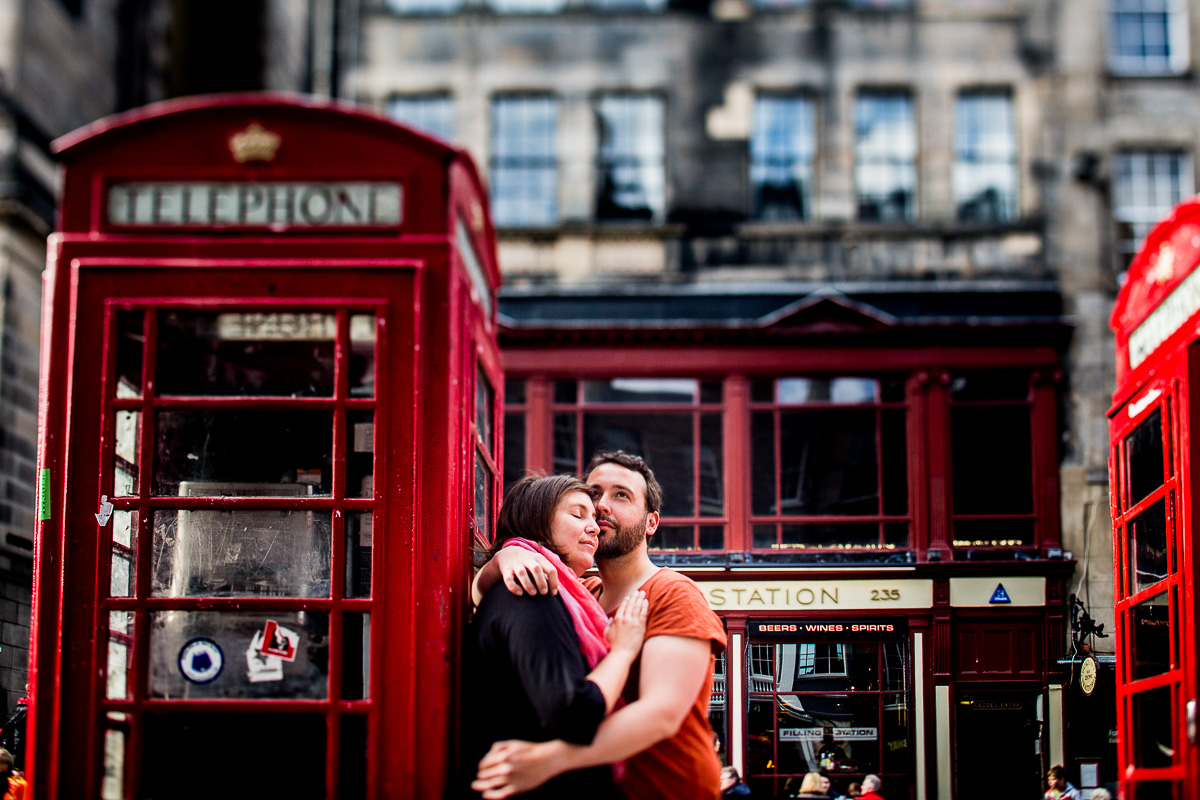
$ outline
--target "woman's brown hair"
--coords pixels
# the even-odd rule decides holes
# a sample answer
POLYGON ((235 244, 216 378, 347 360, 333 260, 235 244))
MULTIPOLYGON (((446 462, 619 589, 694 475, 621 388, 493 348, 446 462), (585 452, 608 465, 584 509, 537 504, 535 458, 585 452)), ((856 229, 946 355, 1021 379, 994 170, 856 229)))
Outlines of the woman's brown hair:
POLYGON ((583 492, 594 499, 596 492, 574 475, 558 474, 546 476, 530 475, 516 482, 507 492, 499 513, 494 541, 486 553, 485 562, 495 556, 508 540, 519 537, 534 541, 556 553, 552 538, 552 525, 555 511, 562 498, 569 493, 576 491, 583 492))

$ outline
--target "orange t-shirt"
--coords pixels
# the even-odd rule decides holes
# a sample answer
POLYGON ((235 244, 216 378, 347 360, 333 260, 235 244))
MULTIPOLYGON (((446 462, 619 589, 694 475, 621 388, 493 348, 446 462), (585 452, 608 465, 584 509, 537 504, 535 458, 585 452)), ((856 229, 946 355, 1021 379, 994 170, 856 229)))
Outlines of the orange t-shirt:
MULTIPOLYGON (((639 588, 646 593, 650 609, 645 638, 668 635, 707 640, 712 644, 708 673, 695 701, 675 735, 628 759, 625 763, 625 777, 618 785, 627 800, 717 800, 720 796, 720 763, 716 756, 708 713, 715 656, 725 649, 727 641, 721 622, 711 609, 693 580, 663 567, 639 588)), ((631 668, 624 694, 626 702, 632 702, 638 698, 640 657, 631 668)), ((599 589, 599 581, 587 581, 588 588, 595 592, 599 589)))

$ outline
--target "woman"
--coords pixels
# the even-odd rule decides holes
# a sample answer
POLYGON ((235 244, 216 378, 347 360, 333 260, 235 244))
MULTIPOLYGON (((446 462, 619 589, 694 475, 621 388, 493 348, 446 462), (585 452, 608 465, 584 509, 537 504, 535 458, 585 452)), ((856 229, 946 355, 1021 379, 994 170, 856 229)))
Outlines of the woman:
MULTIPOLYGON (((548 557, 559 575, 559 595, 514 595, 500 582, 483 596, 473 620, 468 643, 465 732, 472 744, 463 763, 469 772, 494 742, 509 739, 532 741, 562 740, 580 744, 590 743, 603 717, 613 709, 641 646, 648 609, 643 593, 633 595, 616 610, 611 623, 579 578, 592 565, 599 535, 591 489, 571 475, 524 478, 510 489, 501 509, 490 557, 506 544, 518 544, 548 557)), ((524 796, 528 798, 619 798, 609 766, 564 773, 524 796)))
POLYGON ((829 800, 830 796, 828 792, 830 785, 830 780, 817 772, 809 772, 805 776, 796 797, 801 798, 808 798, 811 800, 829 800))

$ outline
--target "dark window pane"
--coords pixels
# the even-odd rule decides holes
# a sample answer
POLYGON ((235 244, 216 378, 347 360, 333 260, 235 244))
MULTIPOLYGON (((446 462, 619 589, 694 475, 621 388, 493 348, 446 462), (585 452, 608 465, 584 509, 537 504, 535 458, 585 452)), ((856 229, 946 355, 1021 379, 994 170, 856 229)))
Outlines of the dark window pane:
POLYGON ((161 411, 156 414, 154 493, 160 495, 201 496, 292 496, 331 494, 332 471, 332 413, 327 411, 270 410, 265 411, 161 411))
POLYGON ((1157 408, 1125 439, 1129 480, 1130 506, 1135 505, 1164 483, 1164 458, 1161 411, 1157 408))
POLYGON ((340 748, 337 799, 342 800, 358 800, 366 797, 368 738, 367 716, 346 714, 341 717, 340 748))
POLYGON ((756 515, 770 515, 776 513, 776 495, 775 432, 774 415, 769 412, 752 413, 751 430, 752 513, 756 515))
POLYGON ((885 548, 905 549, 909 547, 909 525, 906 521, 899 523, 885 523, 883 527, 885 548))
POLYGON ((781 513, 788 515, 873 515, 879 512, 876 453, 876 416, 873 410, 853 411, 846 410, 815 413, 785 413, 781 415, 781 513))
POLYGON ((576 432, 576 418, 574 414, 554 414, 553 419, 553 471, 561 473, 574 473, 582 468, 579 462, 576 432))
POLYGON ((782 526, 782 549, 809 549, 870 550, 881 549, 879 524, 873 523, 853 523, 835 524, 786 524, 782 526))
POLYGON ((723 526, 702 526, 699 528, 700 550, 720 550, 724 548, 724 544, 725 530, 723 526))
POLYGON ((116 381, 115 396, 119 398, 141 397, 142 391, 145 334, 144 336, 144 311, 118 311, 115 318, 116 338, 116 381))
POLYGON ((702 382, 700 385, 700 402, 705 403, 718 403, 722 402, 723 396, 723 383, 714 381, 712 382, 702 382))
POLYGON ((905 412, 899 409, 882 411, 882 444, 883 513, 887 515, 905 515, 908 511, 908 486, 907 475, 908 461, 905 412))
POLYGON ((486 448, 490 453, 492 446, 492 432, 494 416, 494 393, 489 381, 483 371, 480 368, 477 372, 476 387, 476 432, 486 448))
POLYGON ((330 511, 239 509, 196 509, 175 511, 161 510, 154 511, 151 595, 157 597, 223 597, 246 596, 330 597, 331 519, 330 511))
POLYGON ((1133 753, 1135 766, 1146 768, 1168 767, 1172 765, 1174 749, 1174 724, 1171 699, 1171 685, 1131 695, 1131 706, 1130 735, 1134 737, 1133 753))
POLYGON ((1170 623, 1166 593, 1162 593, 1132 607, 1130 611, 1131 645, 1131 658, 1133 666, 1133 676, 1135 680, 1161 674, 1169 670, 1171 666, 1171 660, 1169 627, 1170 623))
POLYGON ((886 642, 882 645, 883 673, 883 688, 887 690, 906 690, 908 685, 907 677, 908 671, 906 650, 904 644, 899 642, 886 642))
POLYGON ((880 382, 881 398, 882 402, 904 402, 906 399, 906 376, 902 375, 885 376, 880 382))
POLYGON ((345 495, 352 498, 373 498, 374 430, 374 411, 348 411, 346 416, 347 422, 347 442, 345 495))
POLYGON ((778 535, 777 526, 773 525, 755 525, 753 528, 753 548, 758 549, 778 549, 778 535))
POLYGON ((526 403, 526 382, 523 380, 505 380, 505 401, 507 405, 519 405, 526 403))
POLYGON ((953 498, 955 514, 1023 514, 1032 512, 1032 468, 1030 410, 1027 406, 1002 406, 998 407, 956 407, 951 410, 953 498))
POLYGON ((346 700, 368 699, 370 695, 370 683, 369 679, 370 657, 371 613, 342 612, 342 698, 346 700))
POLYGON ((1134 593, 1150 586, 1167 577, 1168 571, 1165 503, 1160 499, 1128 525, 1128 556, 1131 562, 1130 593, 1134 593))
POLYGON ((577 389, 577 382, 568 380, 566 381, 556 381, 553 385, 553 394, 555 403, 564 403, 573 404, 578 402, 577 389))
POLYGON ((953 545, 957 547, 1011 547, 1032 546, 1034 542, 1034 521, 1025 519, 1009 519, 1007 520, 955 520, 954 525, 954 536, 953 545))
POLYGON ((1028 372, 994 370, 961 373, 954 376, 950 385, 950 398, 955 401, 1023 400, 1027 400, 1029 395, 1029 376, 1028 372))
POLYGON ((362 598, 370 597, 372 580, 373 528, 373 516, 371 511, 358 512, 350 511, 345 513, 345 541, 346 551, 345 578, 344 593, 346 597, 362 598))
POLYGON ((221 395, 332 396, 334 387, 334 347, 337 327, 335 314, 318 313, 220 312, 174 310, 158 312, 157 393, 161 395, 221 395))
POLYGON ((879 664, 879 643, 855 643, 846 646, 847 669, 850 683, 848 688, 852 691, 878 691, 880 687, 879 664))
POLYGON ((1167 781, 1144 781, 1142 782, 1131 782, 1127 784, 1129 788, 1128 796, 1130 800, 1179 800, 1183 797, 1181 787, 1177 782, 1167 781))
POLYGON ((686 551, 695 550, 695 531, 693 526, 660 525, 655 533, 650 539, 650 547, 655 550, 662 551, 686 551))
POLYGON ((770 773, 774 771, 775 752, 775 738, 776 728, 774 711, 774 697, 750 699, 747 723, 747 749, 748 769, 750 774, 770 773))
POLYGON ((911 769, 912 751, 910 747, 908 699, 905 694, 884 694, 882 698, 882 768, 885 773, 906 773, 911 769))
POLYGON ((524 411, 505 414, 503 478, 505 489, 509 487, 524 475, 526 468, 526 439, 525 418, 524 411))
POLYGON ((700 417, 700 444, 699 507, 698 511, 701 516, 721 516, 724 512, 723 493, 723 436, 722 417, 718 414, 705 414, 700 417))
POLYGON ((756 379, 751 381, 751 398, 752 402, 761 403, 767 403, 774 402, 775 396, 775 383, 774 379, 756 379))
POLYGON ((588 414, 584 420, 584 452, 590 455, 600 450, 620 450, 639 455, 646 460, 662 485, 664 494, 662 516, 694 516, 695 510, 692 415, 687 414, 588 414))
POLYGON ((583 402, 588 403, 617 403, 640 404, 654 403, 659 404, 675 403, 692 404, 699 398, 699 382, 692 379, 644 379, 619 378, 603 381, 583 381, 583 402))
POLYGON ((148 798, 168 797, 180 800, 206 800, 212 796, 213 784, 209 780, 186 779, 181 776, 199 776, 211 773, 214 743, 220 743, 222 774, 238 777, 236 795, 244 797, 287 797, 296 800, 318 800, 325 797, 325 773, 326 723, 323 715, 271 713, 264 710, 251 715, 239 712, 145 714, 140 777, 141 795, 148 798), (314 754, 305 759, 306 769, 278 769, 275 765, 295 763, 297 753, 314 754))

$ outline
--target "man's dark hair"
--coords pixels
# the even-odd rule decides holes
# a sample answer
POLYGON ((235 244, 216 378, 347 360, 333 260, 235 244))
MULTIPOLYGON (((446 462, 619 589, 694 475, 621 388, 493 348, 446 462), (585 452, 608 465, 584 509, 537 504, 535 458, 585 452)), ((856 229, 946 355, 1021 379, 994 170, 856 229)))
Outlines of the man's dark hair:
POLYGON ((653 472, 642 457, 620 451, 606 451, 598 451, 589 462, 584 471, 585 479, 598 467, 606 463, 612 463, 638 473, 644 478, 646 485, 646 495, 645 499, 647 511, 654 513, 661 511, 663 491, 653 472))
POLYGON ((549 475, 531 475, 519 480, 508 490, 498 516, 495 539, 487 552, 485 560, 494 557, 509 539, 520 537, 536 542, 555 552, 552 536, 552 524, 556 508, 563 496, 574 491, 580 491, 594 498, 595 492, 576 476, 567 474, 549 475))

